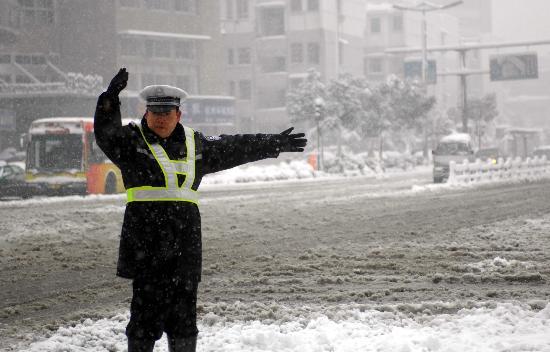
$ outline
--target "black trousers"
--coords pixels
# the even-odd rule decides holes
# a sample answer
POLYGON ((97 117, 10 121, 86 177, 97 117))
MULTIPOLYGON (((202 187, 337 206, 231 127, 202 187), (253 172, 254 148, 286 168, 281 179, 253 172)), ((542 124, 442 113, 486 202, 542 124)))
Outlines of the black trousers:
POLYGON ((197 300, 198 278, 177 279, 173 278, 135 278, 133 282, 133 294, 130 312, 130 321, 126 329, 126 334, 129 339, 156 341, 162 337, 164 331, 170 338, 185 338, 198 336, 196 306, 197 300))

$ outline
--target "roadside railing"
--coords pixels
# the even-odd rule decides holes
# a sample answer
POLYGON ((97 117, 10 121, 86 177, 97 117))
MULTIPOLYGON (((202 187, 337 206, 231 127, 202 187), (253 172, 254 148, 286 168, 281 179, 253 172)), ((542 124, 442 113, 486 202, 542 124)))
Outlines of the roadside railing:
POLYGON ((522 159, 518 157, 513 159, 511 158, 505 160, 500 158, 495 162, 492 160, 485 161, 477 160, 473 163, 466 160, 462 163, 451 162, 450 166, 448 183, 455 184, 475 183, 480 182, 532 180, 537 180, 543 178, 550 178, 550 162, 546 160, 546 156, 522 159))

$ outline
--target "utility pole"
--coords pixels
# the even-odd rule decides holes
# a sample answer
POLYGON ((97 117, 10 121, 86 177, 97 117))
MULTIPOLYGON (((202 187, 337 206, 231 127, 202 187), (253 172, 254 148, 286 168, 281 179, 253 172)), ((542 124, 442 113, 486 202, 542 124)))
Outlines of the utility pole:
POLYGON ((315 113, 315 117, 317 125, 317 148, 318 152, 317 161, 317 170, 323 170, 324 163, 324 159, 320 124, 324 117, 325 102, 322 97, 318 97, 314 99, 315 113))
POLYGON ((427 56, 427 27, 426 12, 432 12, 446 9, 462 4, 463 0, 459 0, 445 5, 441 5, 430 3, 432 2, 423 1, 413 6, 397 5, 393 5, 394 8, 399 10, 406 11, 420 12, 422 15, 421 25, 422 49, 422 81, 425 86, 427 82, 428 59, 427 56))
POLYGON ((546 45, 550 45, 550 39, 544 40, 508 42, 486 43, 478 43, 462 44, 430 47, 426 49, 422 48, 409 48, 405 47, 399 48, 390 48, 385 50, 384 53, 389 54, 404 54, 421 52, 425 50, 429 52, 441 52, 443 53, 453 51, 459 53, 460 67, 458 71, 453 72, 437 73, 438 76, 456 76, 460 77, 462 114, 462 131, 468 132, 468 124, 467 111, 468 107, 467 86, 467 76, 472 75, 490 74, 490 71, 486 69, 475 70, 466 68, 466 53, 472 50, 493 49, 519 47, 528 47, 546 45))

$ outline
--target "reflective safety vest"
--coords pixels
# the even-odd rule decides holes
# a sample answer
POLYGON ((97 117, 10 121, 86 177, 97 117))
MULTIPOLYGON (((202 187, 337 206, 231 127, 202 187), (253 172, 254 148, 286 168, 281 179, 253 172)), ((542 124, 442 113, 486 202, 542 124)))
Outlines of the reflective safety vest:
POLYGON ((144 201, 181 201, 194 203, 198 205, 198 192, 191 189, 195 179, 195 165, 196 155, 194 134, 194 130, 188 127, 184 126, 187 155, 185 160, 171 160, 162 146, 158 143, 150 144, 147 140, 140 125, 138 126, 143 138, 159 165, 164 175, 165 181, 165 187, 144 186, 131 188, 127 189, 127 202, 144 201), (186 175, 185 180, 181 187, 179 187, 177 174, 186 175))

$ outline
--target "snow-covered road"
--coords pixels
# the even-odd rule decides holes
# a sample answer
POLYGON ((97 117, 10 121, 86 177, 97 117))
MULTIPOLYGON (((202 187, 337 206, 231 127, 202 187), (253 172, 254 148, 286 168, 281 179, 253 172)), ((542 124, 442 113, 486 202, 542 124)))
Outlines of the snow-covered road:
MULTIPOLYGON (((490 186, 462 189, 428 186, 429 173, 395 175, 387 179, 357 178, 205 187, 201 208, 203 217, 204 268, 199 297, 201 332, 200 351, 467 351, 550 351, 550 286, 550 182, 490 186)), ((124 208, 121 196, 0 202, 0 338, 7 350, 29 349, 33 351, 122 351, 125 345, 123 331, 130 294, 128 281, 114 278, 117 243, 124 208), (32 342, 50 335, 50 340, 32 342)), ((159 344, 158 351, 165 351, 165 344, 159 344)))

